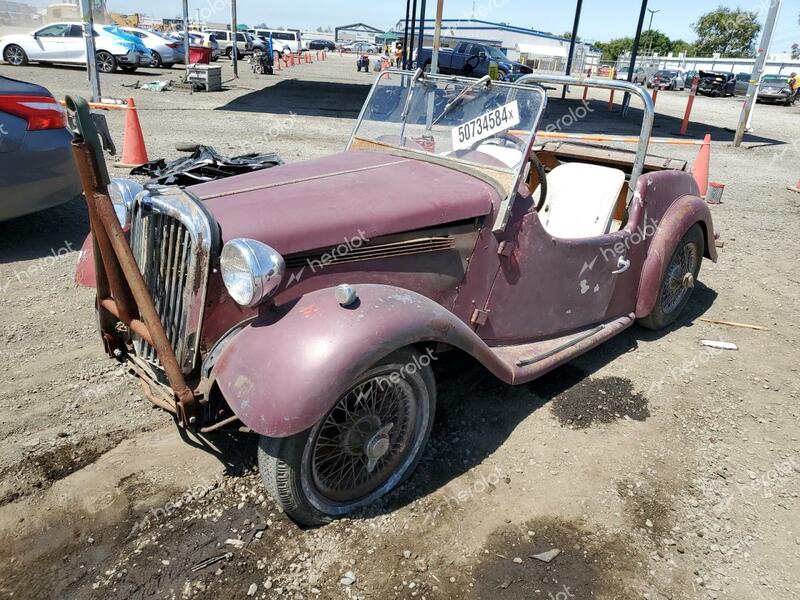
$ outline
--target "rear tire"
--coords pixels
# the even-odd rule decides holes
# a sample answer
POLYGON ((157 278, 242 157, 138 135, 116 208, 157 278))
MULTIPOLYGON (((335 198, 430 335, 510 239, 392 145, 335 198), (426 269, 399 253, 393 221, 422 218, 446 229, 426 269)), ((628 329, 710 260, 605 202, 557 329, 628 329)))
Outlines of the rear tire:
POLYGON ((150 66, 156 68, 160 68, 165 66, 159 53, 155 51, 151 51, 152 57, 150 66))
POLYGON ((10 44, 3 50, 3 58, 5 62, 13 66, 24 66, 28 64, 29 60, 23 48, 15 44, 10 44))
POLYGON ((96 53, 96 62, 98 71, 105 73, 111 73, 115 71, 117 67, 117 61, 115 57, 108 52, 101 50, 96 53))
POLYGON ((684 235, 675 250, 662 276, 654 308, 652 312, 646 317, 639 319, 639 324, 649 329, 658 330, 666 327, 675 321, 688 303, 693 291, 702 262, 705 244, 705 237, 699 224, 694 224, 684 235))
POLYGON ((430 435, 436 407, 436 389, 429 357, 414 350, 406 349, 393 353, 359 376, 322 419, 310 429, 286 438, 261 437, 258 453, 259 466, 263 482, 269 494, 292 519, 307 526, 322 525, 375 502, 394 488, 413 472, 421 457, 430 435))

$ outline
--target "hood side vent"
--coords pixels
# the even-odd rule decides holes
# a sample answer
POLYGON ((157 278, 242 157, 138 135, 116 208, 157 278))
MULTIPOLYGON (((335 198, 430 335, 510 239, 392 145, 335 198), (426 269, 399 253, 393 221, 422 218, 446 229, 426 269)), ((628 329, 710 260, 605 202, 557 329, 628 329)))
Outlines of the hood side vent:
POLYGON ((318 263, 324 265, 339 264, 426 253, 451 249, 455 247, 455 238, 451 236, 434 236, 387 243, 380 243, 372 244, 368 242, 356 247, 351 244, 344 244, 327 250, 290 256, 285 259, 287 269, 298 268, 306 265, 318 263))

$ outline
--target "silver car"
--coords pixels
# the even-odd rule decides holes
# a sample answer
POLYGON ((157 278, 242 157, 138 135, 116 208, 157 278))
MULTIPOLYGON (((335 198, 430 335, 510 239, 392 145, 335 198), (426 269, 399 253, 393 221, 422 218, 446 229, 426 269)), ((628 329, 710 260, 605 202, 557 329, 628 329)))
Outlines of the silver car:
POLYGON ((0 174, 0 222, 67 202, 79 196, 82 190, 72 155, 71 144, 72 135, 67 131, 63 110, 48 90, 41 86, 0 76, 0 174))
POLYGON ((178 42, 158 32, 129 27, 122 27, 123 30, 139 38, 152 53, 152 61, 151 66, 168 68, 181 61, 181 49, 178 42))

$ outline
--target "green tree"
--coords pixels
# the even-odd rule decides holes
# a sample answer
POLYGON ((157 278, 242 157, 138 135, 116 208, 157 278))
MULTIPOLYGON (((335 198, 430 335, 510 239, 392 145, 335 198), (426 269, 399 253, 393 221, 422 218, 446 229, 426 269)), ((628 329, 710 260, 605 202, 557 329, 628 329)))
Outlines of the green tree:
POLYGON ((698 55, 711 55, 718 52, 723 57, 751 57, 755 55, 755 45, 756 37, 762 28, 757 19, 757 12, 738 9, 734 10, 720 5, 717 9, 703 15, 692 26, 698 37, 695 47, 698 55))
MULTIPOLYGON (((564 39, 571 40, 572 38, 572 33, 570 32, 564 32, 561 37, 566 38, 564 39)), ((576 42, 580 42, 581 40, 580 36, 577 36, 576 38, 576 42)))
POLYGON ((671 52, 675 53, 676 55, 685 52, 688 54, 692 54, 694 51, 694 45, 681 39, 673 40, 672 43, 671 52))
POLYGON ((602 51, 602 60, 607 61, 616 61, 620 55, 631 51, 633 46, 633 38, 627 37, 613 39, 605 43, 598 42, 593 45, 602 51))
POLYGON ((664 55, 672 51, 672 43, 669 37, 662 32, 657 30, 650 30, 643 33, 640 40, 640 53, 645 54, 649 54, 656 53, 660 55, 664 55))

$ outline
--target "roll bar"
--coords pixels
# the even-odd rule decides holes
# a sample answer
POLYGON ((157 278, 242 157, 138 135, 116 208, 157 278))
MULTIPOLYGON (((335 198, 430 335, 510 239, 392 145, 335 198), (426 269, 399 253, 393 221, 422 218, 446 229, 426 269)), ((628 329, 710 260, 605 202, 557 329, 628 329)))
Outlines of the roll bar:
POLYGON ((626 81, 586 78, 562 75, 542 74, 528 74, 519 78, 515 83, 519 84, 528 83, 586 86, 625 92, 639 97, 644 102, 644 116, 635 160, 632 169, 629 186, 632 195, 635 191, 636 183, 639 177, 643 172, 654 120, 655 111, 653 102, 650 96, 643 87, 634 84, 626 81))

